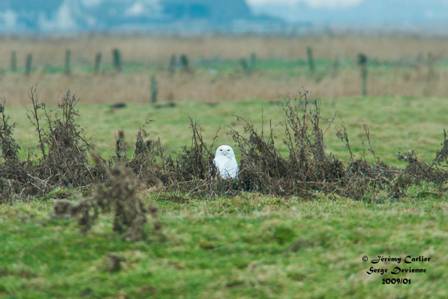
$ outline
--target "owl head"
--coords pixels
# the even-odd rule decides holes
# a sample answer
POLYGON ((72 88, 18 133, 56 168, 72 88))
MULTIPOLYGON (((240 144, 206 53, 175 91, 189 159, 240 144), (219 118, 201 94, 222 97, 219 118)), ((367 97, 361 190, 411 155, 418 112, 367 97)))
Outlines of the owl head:
POLYGON ((233 149, 228 145, 222 145, 218 147, 215 154, 215 158, 224 156, 230 159, 234 159, 235 157, 235 155, 233 149))

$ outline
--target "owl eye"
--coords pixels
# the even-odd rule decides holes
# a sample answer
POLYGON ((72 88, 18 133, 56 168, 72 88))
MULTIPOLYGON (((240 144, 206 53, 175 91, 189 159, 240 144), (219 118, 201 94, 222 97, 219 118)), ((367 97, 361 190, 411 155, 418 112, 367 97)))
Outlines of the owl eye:
POLYGON ((221 152, 224 150, 220 149, 221 152))
POLYGON ((230 152, 230 149, 227 149, 227 152, 230 152))

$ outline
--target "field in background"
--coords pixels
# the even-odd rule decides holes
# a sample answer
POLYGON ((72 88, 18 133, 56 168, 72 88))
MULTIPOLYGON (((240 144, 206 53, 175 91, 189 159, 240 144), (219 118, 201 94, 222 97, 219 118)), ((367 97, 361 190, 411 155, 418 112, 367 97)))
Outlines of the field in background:
POLYGON ((37 84, 45 101, 56 102, 68 87, 76 92, 85 103, 149 102, 151 80, 153 76, 158 80, 159 101, 199 100, 209 102, 246 99, 266 99, 273 100, 289 96, 304 88, 311 90, 316 97, 360 96, 360 73, 357 63, 357 54, 364 53, 369 57, 368 95, 376 96, 448 96, 447 80, 448 76, 448 40, 442 39, 406 36, 375 37, 347 36, 303 37, 299 38, 253 37, 229 37, 181 38, 133 37, 87 37, 72 39, 22 39, 0 38, 0 82, 3 97, 12 103, 26 103, 28 88, 37 84), (178 72, 173 75, 168 72, 171 55, 187 55, 193 73, 178 72), (114 71, 112 49, 120 49, 122 56, 122 72, 114 71), (64 76, 65 52, 71 50, 71 76, 64 76), (249 73, 242 64, 242 58, 249 62, 252 54, 256 56, 256 63, 249 73), (97 52, 102 54, 100 73, 94 75, 94 63, 97 52), (26 57, 32 53, 31 74, 24 77, 26 57), (17 59, 17 71, 11 71, 11 54, 15 50, 17 59), (314 67, 310 68, 307 49, 311 47, 314 67))

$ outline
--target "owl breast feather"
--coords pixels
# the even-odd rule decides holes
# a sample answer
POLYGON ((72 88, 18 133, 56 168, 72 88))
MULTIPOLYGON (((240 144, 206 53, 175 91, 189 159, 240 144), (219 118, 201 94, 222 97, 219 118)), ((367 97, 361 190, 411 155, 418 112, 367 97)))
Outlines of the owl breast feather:
POLYGON ((238 173, 238 166, 236 160, 227 158, 228 157, 218 157, 214 159, 214 163, 218 170, 221 177, 225 179, 236 178, 238 173))

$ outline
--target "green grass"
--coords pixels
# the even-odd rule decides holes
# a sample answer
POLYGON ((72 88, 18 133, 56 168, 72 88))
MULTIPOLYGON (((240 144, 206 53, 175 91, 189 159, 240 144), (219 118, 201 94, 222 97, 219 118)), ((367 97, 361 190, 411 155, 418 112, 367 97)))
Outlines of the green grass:
MULTIPOLYGON (((415 150, 423 160, 431 161, 434 157, 443 139, 443 129, 447 128, 446 119, 448 108, 445 98, 381 97, 326 99, 321 99, 321 109, 328 151, 343 159, 348 159, 348 154, 344 144, 336 137, 336 131, 343 127, 347 128, 353 151, 359 155, 366 154, 367 150, 362 126, 367 125, 370 130, 373 148, 381 159, 392 164, 399 164, 396 157, 398 152, 415 150)), ((237 121, 236 115, 254 121, 260 129, 263 118, 267 131, 270 119, 274 128, 278 146, 283 149, 284 132, 283 127, 284 120, 281 102, 271 102, 255 99, 253 100, 224 102, 214 105, 198 102, 179 102, 175 108, 156 109, 147 104, 129 104, 126 109, 112 111, 108 105, 91 104, 80 106, 80 125, 99 152, 108 157, 113 156, 116 132, 122 128, 125 132, 128 143, 132 146, 138 128, 144 125, 147 120, 151 120, 148 131, 155 137, 159 137, 170 151, 178 151, 190 142, 189 117, 197 121, 203 129, 207 141, 210 141, 219 129, 218 143, 233 144, 229 133, 232 128, 242 128, 242 123, 237 121)), ((16 136, 22 147, 22 157, 26 157, 29 153, 38 153, 35 135, 26 116, 29 107, 11 106, 6 112, 16 124, 16 136)))
MULTIPOLYGON (((169 195, 143 194, 147 201, 158 205, 165 239, 152 234, 147 242, 127 243, 111 232, 111 219, 104 216, 88 235, 81 234, 73 221, 52 218, 52 197, 25 203, 0 206, 0 298, 270 298, 448 298, 447 271, 448 197, 432 186, 412 187, 403 199, 396 201, 383 194, 372 195, 370 200, 360 201, 320 194, 313 200, 298 198, 277 198, 255 194, 243 194, 237 197, 202 200, 192 198, 184 202, 174 201, 169 195), (364 256, 431 256, 429 264, 410 264, 415 268, 427 268, 427 273, 405 275, 413 281, 411 285, 383 285, 381 275, 367 275, 366 271, 373 265, 360 260, 364 256), (114 254, 124 258, 122 269, 114 274, 107 270, 108 254, 114 254)), ((346 126, 355 152, 360 156, 364 150, 361 134, 363 123, 370 127, 373 144, 378 156, 389 163, 397 164, 396 152, 414 149, 427 161, 432 159, 440 144, 448 110, 445 98, 386 98, 359 98, 323 99, 321 105, 325 128, 332 124, 326 132, 327 149, 345 160, 349 157, 342 143, 335 137, 336 127, 346 126)), ((197 102, 179 102, 176 108, 156 109, 144 104, 130 104, 127 109, 112 111, 105 105, 80 105, 80 123, 99 151, 107 157, 113 154, 115 131, 124 128, 129 144, 133 143, 136 131, 148 118, 153 120, 149 132, 160 137, 170 151, 178 151, 189 142, 188 116, 200 122, 208 141, 221 128, 218 143, 233 143, 227 133, 230 128, 242 126, 234 120, 236 114, 260 123, 262 118, 272 120, 279 147, 283 138, 281 105, 256 99, 239 102, 225 102, 215 106, 197 102)), ((6 111, 17 124, 16 135, 22 146, 22 156, 37 155, 36 141, 26 117, 26 108, 13 106, 6 111)))
POLYGON ((126 298, 167 298, 421 298, 444 298, 448 296, 446 265, 448 204, 445 197, 439 199, 433 193, 418 189, 412 191, 406 199, 400 202, 368 203, 339 198, 320 197, 312 201, 304 201, 298 198, 281 199, 248 194, 237 197, 212 200, 192 200, 186 203, 175 203, 163 196, 150 198, 158 202, 165 240, 161 241, 155 235, 147 242, 129 243, 112 234, 110 218, 104 218, 90 234, 82 235, 70 221, 53 219, 50 214, 51 205, 49 201, 0 206, 0 239, 2 253, 0 257, 0 298, 126 298), (407 275, 412 281, 412 285, 388 286, 382 284, 382 276, 365 274, 372 264, 361 261, 363 255, 371 257, 379 255, 391 256, 424 255, 433 258, 429 264, 411 264, 417 268, 425 267, 428 273, 407 275), (110 252, 124 258, 122 269, 114 274, 107 271, 107 263, 110 252))
MULTIPOLYGON (((257 58, 255 70, 264 74, 275 76, 283 75, 294 76, 310 75, 308 63, 305 58, 287 59, 280 57, 273 57, 269 58, 257 58)), ((203 72, 212 70, 220 74, 230 74, 242 71, 240 59, 227 59, 219 57, 203 57, 191 61, 191 65, 196 71, 203 72)), ((381 71, 382 75, 390 74, 392 70, 412 70, 417 65, 426 66, 427 62, 422 62, 415 59, 381 60, 371 57, 369 60, 369 69, 376 71, 381 71)), ((170 61, 145 61, 128 59, 124 58, 122 65, 124 74, 151 73, 167 69, 170 61)), ((71 65, 73 73, 78 74, 94 73, 93 61, 83 59, 79 61, 73 61, 71 65)), ((33 72, 37 71, 49 74, 64 74, 64 64, 62 62, 58 64, 49 64, 43 65, 37 64, 33 64, 33 72)), ((316 71, 325 73, 333 71, 336 59, 321 58, 315 57, 316 71)), ((358 68, 356 59, 339 57, 337 62, 339 70, 353 70, 358 68)), ((102 71, 108 73, 115 73, 114 65, 109 62, 103 62, 101 66, 102 71)), ((434 65, 437 69, 444 70, 448 67, 448 59, 438 59, 434 65)), ((8 74, 12 73, 8 68, 0 69, 3 74, 8 74)), ((18 73, 24 73, 24 67, 19 65, 17 69, 18 73)), ((241 57, 241 59, 249 59, 249 57, 241 57)))

